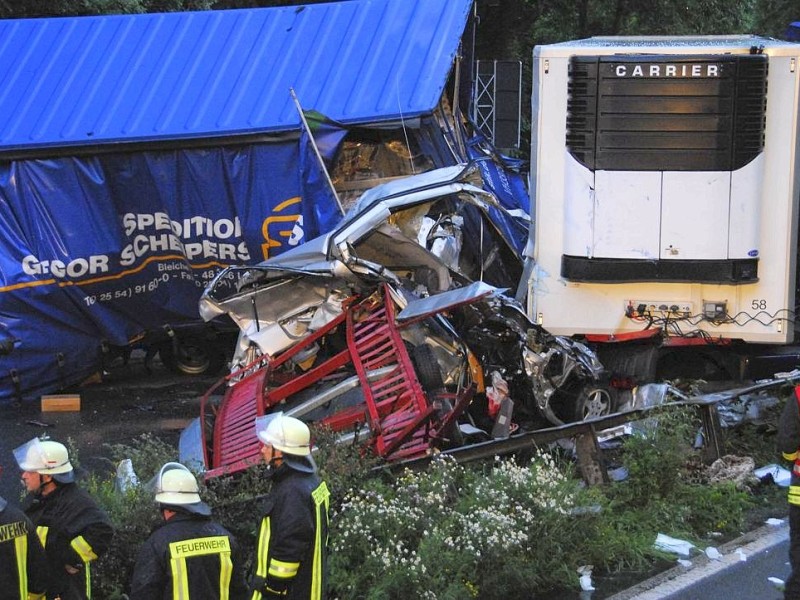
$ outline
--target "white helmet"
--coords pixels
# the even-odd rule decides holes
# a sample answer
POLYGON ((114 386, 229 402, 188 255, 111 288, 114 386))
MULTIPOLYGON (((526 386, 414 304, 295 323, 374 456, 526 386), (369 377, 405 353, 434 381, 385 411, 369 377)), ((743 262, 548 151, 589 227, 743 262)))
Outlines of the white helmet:
POLYGON ((159 503, 184 508, 189 512, 206 515, 210 513, 210 509, 200 498, 197 480, 190 470, 180 463, 168 462, 161 467, 155 482, 155 501, 159 503))
POLYGON ((62 444, 51 440, 41 440, 34 438, 14 450, 14 455, 19 467, 23 471, 52 475, 57 482, 68 483, 74 481, 73 467, 69 459, 68 449, 62 444))
POLYGON ((270 445, 284 453, 296 456, 307 456, 311 455, 310 444, 310 432, 308 426, 297 418, 287 416, 282 413, 278 413, 256 418, 256 432, 259 439, 262 443, 270 445))

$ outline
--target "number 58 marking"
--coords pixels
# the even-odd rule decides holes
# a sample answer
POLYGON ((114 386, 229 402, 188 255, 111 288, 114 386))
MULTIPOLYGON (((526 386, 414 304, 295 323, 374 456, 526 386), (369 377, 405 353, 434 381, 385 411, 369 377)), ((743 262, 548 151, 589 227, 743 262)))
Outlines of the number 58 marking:
POLYGON ((753 299, 751 303, 751 305, 752 309, 757 310, 766 310, 767 308, 767 301, 764 299, 753 299))

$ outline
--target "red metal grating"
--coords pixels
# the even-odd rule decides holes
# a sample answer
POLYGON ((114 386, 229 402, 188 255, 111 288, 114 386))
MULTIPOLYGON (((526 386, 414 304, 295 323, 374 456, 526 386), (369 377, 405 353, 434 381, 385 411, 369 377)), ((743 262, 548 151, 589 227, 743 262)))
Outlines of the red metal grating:
MULTIPOLYGON (((396 327, 394 304, 385 285, 381 288, 383 298, 370 304, 366 302, 359 307, 365 312, 348 311, 347 337, 356 370, 361 380, 376 451, 381 456, 386 456, 415 434, 431 415, 425 394, 420 385, 404 343, 396 327), (370 383, 366 376, 366 370, 395 365, 391 372, 370 383)), ((421 448, 423 444, 415 445, 419 452, 427 451, 427 447, 421 448)))

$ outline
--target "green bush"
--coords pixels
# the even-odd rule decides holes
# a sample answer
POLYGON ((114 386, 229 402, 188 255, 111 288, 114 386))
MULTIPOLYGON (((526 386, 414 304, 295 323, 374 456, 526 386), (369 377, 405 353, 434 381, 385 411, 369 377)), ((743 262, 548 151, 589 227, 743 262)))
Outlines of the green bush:
POLYGON ((115 528, 115 535, 108 551, 98 562, 93 573, 93 588, 95 597, 113 600, 121 599, 128 588, 138 549, 160 518, 153 499, 153 491, 145 489, 144 484, 157 473, 163 463, 176 460, 176 449, 150 434, 144 434, 131 445, 108 445, 109 458, 115 463, 126 458, 130 458, 135 472, 140 479, 140 484, 122 491, 114 478, 95 474, 82 484, 107 512, 115 528))
POLYGON ((335 597, 375 599, 424 598, 527 598, 536 591, 577 587, 579 566, 593 565, 596 573, 649 569, 660 558, 673 558, 653 548, 658 532, 685 538, 701 546, 711 533, 731 534, 740 531, 751 497, 728 483, 710 485, 698 480, 698 456, 691 446, 699 423, 695 407, 667 407, 654 418, 640 424, 623 446, 622 455, 630 476, 622 483, 586 489, 576 478, 572 465, 546 452, 536 453, 528 464, 519 464, 512 458, 481 467, 456 465, 452 460, 440 456, 425 473, 406 472, 395 479, 375 479, 349 491, 333 518, 331 572, 335 597))
POLYGON ((739 532, 744 522, 746 510, 753 505, 748 493, 737 489, 732 483, 707 484, 697 472, 702 471, 698 457, 691 444, 700 424, 696 408, 689 406, 672 406, 660 411, 656 418, 644 422, 645 426, 624 443, 624 458, 629 474, 627 481, 608 489, 608 497, 614 501, 614 513, 626 512, 630 515, 639 515, 642 522, 649 523, 650 528, 669 525, 673 535, 702 538, 710 533, 733 534, 739 532))
POLYGON ((332 495, 332 504, 336 505, 345 495, 348 490, 359 488, 366 479, 376 476, 375 470, 381 463, 380 459, 372 455, 359 445, 337 443, 337 434, 328 428, 322 427, 312 428, 312 436, 318 449, 314 456, 322 479, 327 483, 332 495))
MULTIPOLYGON (((124 459, 130 459, 140 484, 122 491, 115 478, 101 473, 93 474, 82 484, 108 513, 116 530, 110 549, 97 564, 93 572, 95 596, 109 600, 120 600, 128 589, 139 546, 161 520, 153 495, 153 490, 146 484, 157 474, 164 463, 177 460, 176 449, 153 435, 145 434, 129 445, 120 444, 107 446, 107 454, 114 465, 124 459)), ((258 465, 234 476, 217 478, 206 484, 200 475, 201 496, 213 509, 214 518, 229 529, 245 552, 252 554, 261 517, 260 501, 269 493, 270 482, 265 465, 258 465)), ((333 445, 333 433, 322 431, 314 433, 322 447, 317 457, 322 475, 326 478, 334 491, 334 499, 343 497, 343 487, 355 485, 368 476, 369 470, 377 461, 364 459, 357 448, 333 445)), ((78 465, 79 455, 72 443, 71 456, 78 465)))
POLYGON ((694 408, 678 406, 662 409, 657 415, 634 424, 634 434, 625 440, 623 452, 625 465, 628 472, 628 478, 616 491, 615 496, 620 502, 640 506, 643 499, 649 503, 672 496, 685 477, 685 469, 693 454, 691 443, 699 425, 694 408))
POLYGON ((405 472, 394 481, 373 480, 348 494, 333 520, 331 574, 336 596, 343 598, 496 598, 530 597, 530 591, 566 584, 573 573, 575 551, 592 512, 586 509, 575 515, 583 499, 593 499, 566 470, 557 467, 550 455, 541 452, 523 467, 512 460, 498 461, 488 469, 463 467, 447 457, 436 458, 426 473, 405 472))
MULTIPOLYGON (((398 474, 374 468, 379 464, 357 447, 337 445, 331 431, 314 431, 319 469, 332 491, 331 562, 331 597, 390 600, 410 597, 461 600, 466 598, 497 599, 529 598, 533 593, 554 589, 578 589, 578 567, 593 564, 596 575, 621 571, 646 571, 661 558, 675 559, 653 548, 658 532, 689 540, 702 547, 711 532, 732 535, 741 530, 755 497, 727 483, 710 485, 701 480, 697 452, 690 447, 699 424, 694 408, 666 407, 653 418, 639 424, 621 448, 621 460, 630 473, 624 482, 588 488, 577 478, 574 466, 561 452, 535 451, 529 460, 496 458, 484 464, 460 465, 445 456, 436 457, 427 471, 398 474)), ((137 549, 159 519, 151 492, 141 486, 121 494, 110 478, 97 475, 86 484, 109 513, 118 531, 110 552, 99 562, 95 580, 97 597, 118 600, 127 588, 137 549)), ((216 519, 231 530, 252 557, 261 513, 259 501, 269 490, 269 477, 262 466, 233 477, 219 478, 202 489, 203 498, 212 506, 216 519)), ((130 458, 143 482, 155 475, 164 462, 175 459, 173 448, 151 436, 144 436, 131 446, 110 446, 112 460, 130 458)), ((779 492, 760 490, 759 509, 766 511, 779 492)))
POLYGON ((687 531, 697 536, 707 538, 710 533, 717 533, 725 535, 734 535, 740 533, 744 522, 745 513, 753 504, 749 494, 736 488, 735 484, 728 482, 711 485, 685 485, 676 495, 675 501, 683 506, 687 531))

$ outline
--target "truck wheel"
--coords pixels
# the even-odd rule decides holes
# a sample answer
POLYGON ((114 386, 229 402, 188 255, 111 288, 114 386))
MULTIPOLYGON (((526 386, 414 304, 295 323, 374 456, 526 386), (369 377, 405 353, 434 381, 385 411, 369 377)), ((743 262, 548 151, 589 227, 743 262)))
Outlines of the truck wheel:
POLYGON ((162 363, 170 370, 176 373, 190 376, 211 375, 218 373, 224 364, 225 358, 222 352, 214 345, 213 341, 190 337, 186 337, 162 344, 159 353, 162 363))

